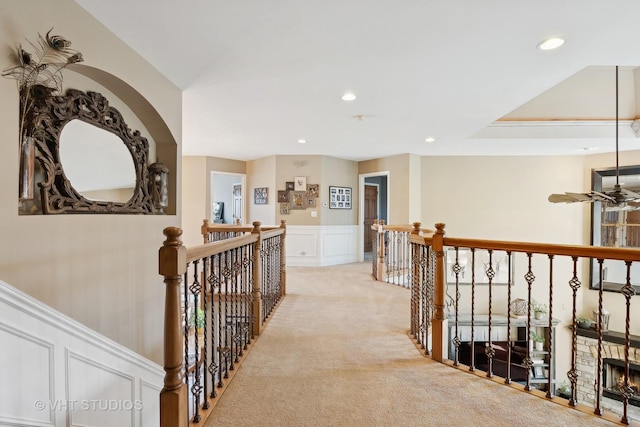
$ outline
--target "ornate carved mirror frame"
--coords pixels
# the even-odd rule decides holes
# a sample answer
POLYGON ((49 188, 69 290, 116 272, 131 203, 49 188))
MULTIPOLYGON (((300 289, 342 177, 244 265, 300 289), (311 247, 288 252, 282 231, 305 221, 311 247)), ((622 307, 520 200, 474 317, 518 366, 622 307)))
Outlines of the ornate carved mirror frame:
POLYGON ((36 143, 35 157, 42 169, 43 179, 37 184, 40 188, 42 214, 81 213, 154 214, 154 201, 152 200, 148 167, 149 153, 149 142, 137 131, 131 131, 118 110, 110 106, 107 99, 97 92, 85 92, 69 88, 64 96, 43 96, 37 103, 31 129, 27 136, 31 136, 36 143), (136 182, 131 198, 123 203, 104 201, 89 200, 75 190, 65 175, 63 166, 60 159, 60 137, 62 130, 67 123, 76 119, 112 133, 120 138, 132 157, 135 170, 136 182))

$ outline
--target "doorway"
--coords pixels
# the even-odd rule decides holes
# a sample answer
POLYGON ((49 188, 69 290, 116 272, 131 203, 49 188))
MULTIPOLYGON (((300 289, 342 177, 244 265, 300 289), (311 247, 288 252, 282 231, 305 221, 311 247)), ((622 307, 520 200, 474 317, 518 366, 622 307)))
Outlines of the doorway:
POLYGON ((244 216, 244 190, 246 179, 246 175, 223 172, 211 171, 211 185, 209 218, 212 223, 234 224, 238 220, 243 224, 244 216))
POLYGON ((388 195, 389 181, 389 171, 375 172, 377 173, 360 174, 360 204, 360 209, 359 214, 361 227, 360 231, 362 237, 359 241, 359 261, 370 260, 372 248, 372 239, 371 226, 376 219, 383 220, 388 224, 389 208, 389 199, 388 195))

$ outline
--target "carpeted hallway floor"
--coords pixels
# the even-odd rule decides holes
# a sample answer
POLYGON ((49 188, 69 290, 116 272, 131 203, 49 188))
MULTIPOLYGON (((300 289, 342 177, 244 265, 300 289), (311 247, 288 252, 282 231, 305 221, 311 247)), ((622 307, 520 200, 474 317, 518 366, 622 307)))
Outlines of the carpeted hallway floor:
POLYGON ((210 417, 205 426, 510 426, 607 426, 613 424, 511 388, 435 362, 421 356, 407 335, 409 320, 409 290, 370 280, 370 263, 358 263, 322 268, 287 268, 287 294, 210 417))

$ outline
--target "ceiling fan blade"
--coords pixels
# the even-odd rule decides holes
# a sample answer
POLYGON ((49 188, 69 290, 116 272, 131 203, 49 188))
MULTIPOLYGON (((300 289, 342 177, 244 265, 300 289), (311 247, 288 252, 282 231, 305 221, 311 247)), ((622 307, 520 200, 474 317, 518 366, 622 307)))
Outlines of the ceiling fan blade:
POLYGON ((614 204, 618 204, 618 200, 614 197, 604 193, 593 191, 591 191, 590 196, 591 197, 593 201, 597 201, 610 202, 614 204))
POLYGON ((584 202, 591 202, 593 201, 590 195, 582 193, 565 193, 563 194, 552 194, 548 197, 548 201, 554 203, 563 203, 584 202))
POLYGON ((622 188, 624 189, 621 190, 623 194, 624 194, 629 198, 640 200, 640 194, 630 190, 622 188))

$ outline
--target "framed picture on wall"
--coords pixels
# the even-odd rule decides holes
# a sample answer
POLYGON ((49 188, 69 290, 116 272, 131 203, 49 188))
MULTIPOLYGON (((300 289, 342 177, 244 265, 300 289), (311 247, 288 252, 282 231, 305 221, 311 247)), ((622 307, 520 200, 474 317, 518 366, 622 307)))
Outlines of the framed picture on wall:
POLYGON ((289 202, 291 210, 302 210, 306 209, 306 190, 304 191, 295 191, 291 192, 290 197, 290 202, 289 202))
POLYGON ((285 189, 289 191, 293 191, 294 189, 294 183, 293 181, 289 181, 285 183, 285 189))
POLYGON ((352 189, 349 187, 329 186, 329 209, 352 209, 352 189))
POLYGON ((280 203, 284 203, 289 202, 289 191, 283 190, 278 190, 278 200, 280 203))
POLYGON ((280 206, 280 214, 283 215, 288 215, 289 213, 289 203, 281 203, 280 206))
POLYGON ((305 193, 307 189, 306 178, 305 176, 296 176, 294 180, 294 190, 297 191, 305 191, 305 193))
POLYGON ((268 188, 266 187, 259 187, 254 189, 254 204, 268 204, 268 188))
POLYGON ((307 196, 310 197, 318 197, 319 195, 319 184, 307 184, 307 196))

